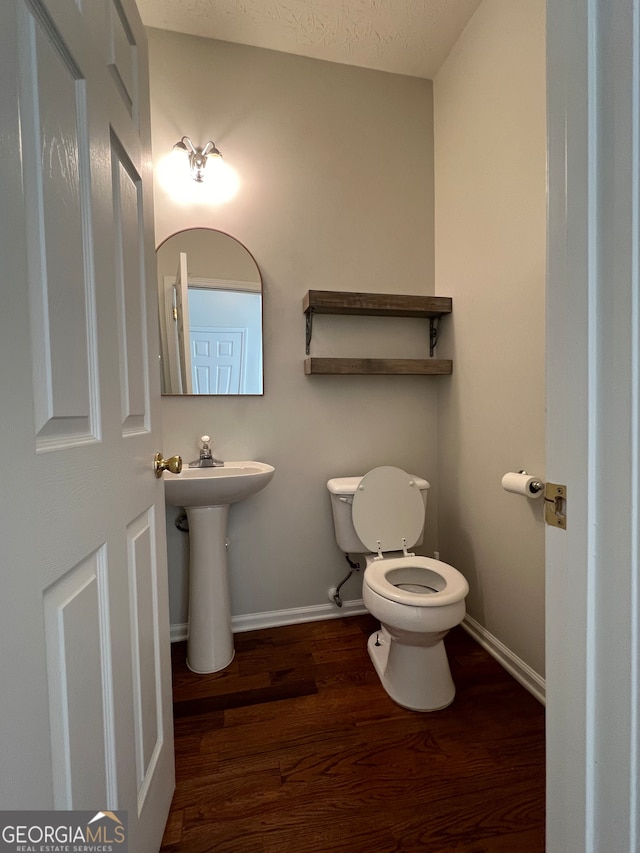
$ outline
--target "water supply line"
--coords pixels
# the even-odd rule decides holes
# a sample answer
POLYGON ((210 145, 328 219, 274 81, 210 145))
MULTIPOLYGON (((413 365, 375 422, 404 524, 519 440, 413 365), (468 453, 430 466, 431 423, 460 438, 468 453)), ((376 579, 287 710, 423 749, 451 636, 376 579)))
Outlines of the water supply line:
POLYGON ((175 527, 182 532, 187 533, 189 532, 189 528, 188 517, 184 511, 175 518, 175 527))
POLYGON ((349 565, 350 569, 346 576, 343 578, 335 589, 330 590, 330 597, 338 607, 342 607, 343 603, 340 594, 340 590, 356 570, 360 570, 360 564, 351 560, 346 552, 345 558, 349 565))

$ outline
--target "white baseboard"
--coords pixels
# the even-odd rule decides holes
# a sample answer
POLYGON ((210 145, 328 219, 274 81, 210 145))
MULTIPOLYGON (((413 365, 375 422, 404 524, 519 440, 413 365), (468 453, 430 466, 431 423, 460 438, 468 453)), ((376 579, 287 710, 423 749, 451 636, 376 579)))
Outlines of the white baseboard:
POLYGON ((544 705, 546 700, 546 691, 545 680, 529 666, 475 620, 467 615, 462 623, 462 627, 493 657, 529 692, 544 705))
POLYGON ((241 615, 232 617, 232 629, 234 633, 238 633, 265 628, 317 621, 367 613, 362 599, 344 601, 342 607, 329 603, 318 605, 252 614, 241 615))
MULTIPOLYGON (((362 614, 368 613, 362 599, 344 601, 341 608, 329 603, 304 607, 240 615, 232 617, 232 626, 233 634, 262 629, 362 614)), ((545 705, 545 680, 474 619, 467 614, 461 626, 526 689, 541 703, 545 705)), ((171 625, 170 634, 172 643, 187 640, 187 624, 171 625)))
MULTIPOLYGON (((234 616, 232 618, 232 633, 239 633, 261 629, 349 616, 368 613, 363 603, 362 599, 343 601, 342 608, 330 603, 297 608, 234 616)), ((171 643, 185 640, 187 636, 187 624, 178 624, 170 626, 171 643)))
POLYGON ((170 643, 180 642, 186 640, 188 635, 188 626, 186 622, 182 624, 172 624, 170 627, 170 643))

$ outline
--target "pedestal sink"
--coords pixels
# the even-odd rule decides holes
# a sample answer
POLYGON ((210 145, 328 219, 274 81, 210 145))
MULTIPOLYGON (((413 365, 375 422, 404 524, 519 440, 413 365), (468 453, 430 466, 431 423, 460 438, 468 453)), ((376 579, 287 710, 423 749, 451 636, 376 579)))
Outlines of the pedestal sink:
POLYGON ((230 605, 227 548, 226 543, 229 506, 262 490, 272 479, 275 469, 268 464, 250 461, 225 462, 223 467, 199 468, 186 468, 179 474, 165 473, 165 502, 175 506, 184 507, 189 521, 190 548, 189 619, 187 651, 187 664, 192 671, 199 673, 212 673, 225 668, 233 660, 234 652, 230 605))

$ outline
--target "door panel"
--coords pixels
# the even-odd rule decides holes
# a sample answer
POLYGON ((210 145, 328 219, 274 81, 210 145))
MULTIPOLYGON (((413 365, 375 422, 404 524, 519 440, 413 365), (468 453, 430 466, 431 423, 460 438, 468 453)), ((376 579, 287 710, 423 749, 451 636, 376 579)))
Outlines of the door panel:
POLYGON ((115 257, 120 353, 120 373, 122 428, 125 435, 147 430, 147 390, 145 378, 148 368, 146 360, 147 345, 145 304, 144 253, 144 246, 141 240, 143 233, 143 211, 140 179, 132 163, 128 162, 120 144, 112 137, 112 187, 114 208, 115 248, 115 257))
POLYGON ((161 684, 157 676, 160 664, 160 647, 161 639, 154 600, 146 592, 157 587, 157 566, 154 547, 155 535, 155 522, 154 513, 151 509, 130 524, 127 531, 128 545, 128 566, 131 608, 130 612, 134 685, 134 708, 136 767, 139 806, 142 807, 150 776, 153 772, 163 740, 163 730, 161 684))
POLYGON ((78 66, 61 36, 46 32, 46 19, 22 9, 19 64, 21 92, 21 120, 24 131, 23 160, 24 165, 26 233, 32 250, 28 253, 33 384, 38 450, 46 450, 97 438, 96 422, 94 280, 91 272, 90 191, 86 89, 78 66), (64 255, 56 251, 59 245, 65 245, 64 255))
POLYGON ((99 549, 66 573, 45 592, 43 597, 46 637, 54 786, 54 801, 56 809, 91 808, 94 802, 107 802, 109 777, 113 778, 113 767, 108 758, 111 751, 105 744, 113 744, 111 704, 111 665, 108 608, 108 594, 105 581, 107 569, 105 549, 99 549), (91 727, 83 722, 88 715, 91 720, 91 727))
POLYGON ((117 90, 120 95, 127 110, 132 117, 136 114, 138 109, 136 79, 136 46, 135 39, 123 9, 116 0, 107 0, 107 65, 117 90))

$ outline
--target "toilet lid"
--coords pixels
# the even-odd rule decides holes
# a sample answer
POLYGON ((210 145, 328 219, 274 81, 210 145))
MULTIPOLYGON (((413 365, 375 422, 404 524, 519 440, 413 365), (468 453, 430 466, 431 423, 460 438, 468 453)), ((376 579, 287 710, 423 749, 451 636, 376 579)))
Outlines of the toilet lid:
POLYGON ((369 471, 361 480, 353 496, 352 515, 353 524, 359 538, 371 552, 403 550, 403 537, 407 548, 413 546, 423 530, 425 516, 425 508, 421 492, 414 478, 401 469, 390 466, 382 466, 369 471))

